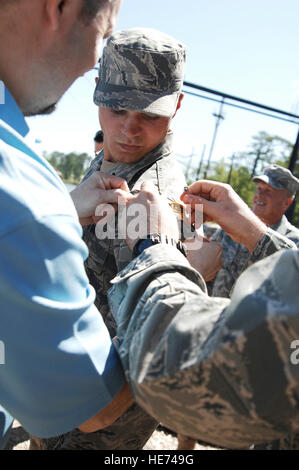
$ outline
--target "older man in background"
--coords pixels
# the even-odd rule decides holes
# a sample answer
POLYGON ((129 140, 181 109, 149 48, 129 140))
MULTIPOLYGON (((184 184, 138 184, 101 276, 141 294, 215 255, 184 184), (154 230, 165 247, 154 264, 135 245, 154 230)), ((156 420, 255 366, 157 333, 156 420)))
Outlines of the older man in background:
MULTIPOLYGON (((289 223, 284 213, 292 203, 299 185, 299 180, 288 169, 273 164, 265 169, 262 175, 254 177, 253 181, 257 183, 256 191, 253 198, 252 211, 269 227, 279 235, 287 237, 290 241, 294 243, 293 247, 299 247, 299 231, 296 227, 289 223)), ((247 248, 243 245, 234 241, 220 228, 210 239, 218 242, 222 245, 223 266, 214 279, 209 285, 209 290, 212 295, 216 297, 230 297, 231 291, 238 277, 248 265, 250 254, 247 248)))

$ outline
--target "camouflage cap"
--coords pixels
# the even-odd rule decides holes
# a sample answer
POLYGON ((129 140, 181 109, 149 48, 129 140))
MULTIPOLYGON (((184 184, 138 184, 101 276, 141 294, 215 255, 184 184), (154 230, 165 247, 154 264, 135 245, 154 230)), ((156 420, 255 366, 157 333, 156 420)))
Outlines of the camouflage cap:
POLYGON ((276 164, 272 164, 264 170, 264 174, 260 176, 257 176, 252 179, 255 182, 262 181, 269 185, 275 189, 280 189, 280 190, 284 189, 288 190, 291 194, 295 195, 296 191, 299 186, 299 181, 291 172, 291 171, 276 164))
POLYGON ((162 116, 171 117, 175 112, 183 81, 186 56, 186 49, 184 45, 173 38, 156 30, 147 28, 135 28, 119 31, 109 37, 103 51, 99 66, 99 79, 94 94, 94 103, 99 106, 115 109, 122 109, 150 113, 162 116))

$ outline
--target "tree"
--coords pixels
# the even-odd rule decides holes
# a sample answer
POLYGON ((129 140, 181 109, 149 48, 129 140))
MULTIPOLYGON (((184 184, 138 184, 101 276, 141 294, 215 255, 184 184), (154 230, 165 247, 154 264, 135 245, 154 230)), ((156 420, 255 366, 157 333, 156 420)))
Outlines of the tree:
MULTIPOLYGON (((288 140, 276 135, 271 135, 261 130, 257 135, 253 136, 247 150, 242 152, 236 152, 231 156, 230 161, 223 158, 211 165, 209 173, 209 179, 229 183, 244 201, 251 207, 252 203, 253 195, 255 191, 255 185, 252 181, 252 177, 256 174, 261 174, 266 166, 275 163, 287 168, 289 164, 289 160, 293 145, 288 140)), ((299 205, 297 204, 294 214, 293 221, 293 225, 299 225, 299 205)), ((196 171, 194 167, 189 173, 188 184, 196 180, 196 171)), ((299 175, 299 164, 297 164, 294 173, 298 178, 299 175)))
POLYGON ((55 151, 48 155, 47 158, 49 162, 56 170, 60 171, 64 180, 68 180, 72 179, 77 182, 80 180, 86 169, 91 158, 87 153, 83 153, 79 154, 74 152, 66 154, 59 152, 55 151))
POLYGON ((249 152, 247 152, 250 161, 248 166, 252 165, 251 177, 255 176, 257 173, 261 173, 264 169, 264 168, 272 163, 276 163, 277 160, 285 162, 288 160, 292 149, 292 144, 287 140, 279 136, 275 135, 270 135, 263 130, 256 135, 252 137, 252 140, 249 146, 249 152))

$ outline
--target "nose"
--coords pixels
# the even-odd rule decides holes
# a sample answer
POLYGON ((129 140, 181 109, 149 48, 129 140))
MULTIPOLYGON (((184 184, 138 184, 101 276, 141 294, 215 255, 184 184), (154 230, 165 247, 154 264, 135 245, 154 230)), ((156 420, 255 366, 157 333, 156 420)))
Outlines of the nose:
POLYGON ((262 195, 263 193, 263 189, 261 188, 257 188, 255 194, 256 195, 262 195))
POLYGON ((141 131, 140 120, 139 122, 138 116, 133 115, 128 113, 128 115, 124 121, 122 129, 123 134, 128 138, 133 138, 139 135, 141 131))

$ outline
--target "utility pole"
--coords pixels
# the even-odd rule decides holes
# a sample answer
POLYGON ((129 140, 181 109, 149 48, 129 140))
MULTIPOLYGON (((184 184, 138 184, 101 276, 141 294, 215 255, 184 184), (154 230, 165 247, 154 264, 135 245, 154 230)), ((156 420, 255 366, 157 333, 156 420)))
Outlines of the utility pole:
MULTIPOLYGON (((299 150, 299 129, 298 131, 296 141, 292 150, 291 156, 290 157, 288 169, 294 174, 296 163, 298 158, 299 150)), ((291 205, 288 209, 285 214, 291 224, 292 222, 296 205, 297 201, 295 196, 292 204, 291 205)))
POLYGON ((291 172, 294 173, 296 162, 298 158, 299 148, 299 129, 298 132, 296 140, 296 141, 292 150, 291 157, 290 155, 289 167, 288 167, 291 172))
POLYGON ((218 114, 214 113, 212 114, 217 118, 216 120, 214 132, 210 150, 207 163, 206 169, 204 175, 204 179, 206 179, 209 168, 215 142, 217 133, 221 120, 225 118, 224 117, 222 114, 223 107, 225 99, 224 97, 223 97, 221 102, 219 112, 218 114))
POLYGON ((199 166, 197 172, 196 176, 196 180, 200 179, 199 178, 199 177, 201 170, 204 158, 205 153, 206 145, 205 146, 204 144, 202 153, 199 166))

